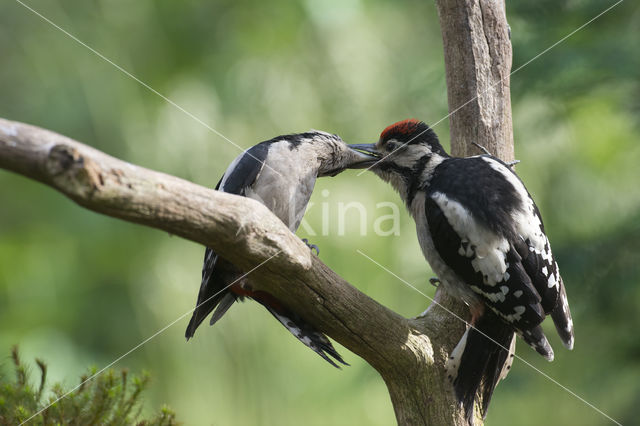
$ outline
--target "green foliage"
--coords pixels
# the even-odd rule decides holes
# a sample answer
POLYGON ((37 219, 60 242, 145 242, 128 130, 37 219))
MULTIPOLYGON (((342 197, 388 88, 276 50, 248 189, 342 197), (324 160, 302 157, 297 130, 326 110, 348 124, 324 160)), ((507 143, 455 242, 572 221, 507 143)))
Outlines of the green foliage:
POLYGON ((89 380, 96 372, 94 368, 81 377, 79 387, 67 395, 61 383, 52 384, 50 392, 52 396, 46 397, 47 365, 40 359, 35 360, 40 373, 39 383, 35 387, 30 381, 30 375, 27 367, 20 359, 17 347, 12 347, 11 358, 16 379, 12 381, 0 375, 0 425, 16 425, 28 420, 31 425, 81 425, 94 424, 109 425, 168 426, 177 425, 174 412, 164 405, 160 411, 147 420, 141 418, 141 397, 149 383, 149 376, 146 372, 139 376, 131 375, 124 369, 119 372, 110 369, 89 380))

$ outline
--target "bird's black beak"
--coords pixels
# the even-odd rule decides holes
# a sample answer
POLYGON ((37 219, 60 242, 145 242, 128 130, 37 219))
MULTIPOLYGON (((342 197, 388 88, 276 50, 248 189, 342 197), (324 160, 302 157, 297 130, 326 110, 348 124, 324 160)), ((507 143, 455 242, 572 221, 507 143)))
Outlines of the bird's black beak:
POLYGON ((378 152, 376 148, 376 144, 349 144, 348 147, 355 151, 360 152, 364 152, 377 158, 381 157, 379 152, 378 152))
POLYGON ((320 177, 330 176, 332 177, 340 173, 346 169, 366 169, 376 164, 381 159, 381 155, 376 151, 375 144, 353 144, 347 145, 350 149, 350 153, 352 154, 343 159, 345 164, 338 168, 321 172, 317 175, 320 177))
POLYGON ((349 144, 348 146, 352 151, 358 155, 358 159, 350 165, 349 164, 348 168, 355 169, 367 168, 375 164, 380 160, 381 156, 376 149, 376 144, 349 144))

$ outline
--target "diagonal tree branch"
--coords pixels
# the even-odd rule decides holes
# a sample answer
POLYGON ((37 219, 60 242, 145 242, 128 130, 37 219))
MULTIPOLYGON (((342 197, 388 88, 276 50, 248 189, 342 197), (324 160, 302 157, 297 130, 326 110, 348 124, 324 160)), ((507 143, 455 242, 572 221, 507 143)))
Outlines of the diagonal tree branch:
POLYGON ((458 423, 462 416, 456 406, 444 376, 444 362, 454 342, 450 337, 449 314, 436 307, 419 319, 406 319, 379 304, 349 284, 325 265, 278 219, 263 205, 253 200, 208 189, 175 177, 140 167, 115 158, 56 133, 25 124, 0 119, 0 167, 39 181, 59 191, 80 205, 96 212, 159 229, 211 247, 241 269, 248 270, 276 255, 250 276, 255 287, 269 292, 298 312, 321 330, 364 359, 378 371, 388 385, 400 424, 458 423))
POLYGON ((80 205, 96 212, 159 229, 211 247, 225 258, 246 271, 276 255, 252 276, 256 286, 265 288, 306 313, 343 344, 372 363, 383 363, 384 357, 390 355, 386 349, 390 341, 400 346, 404 340, 396 336, 410 332, 407 321, 369 298, 347 283, 329 269, 274 215, 258 201, 209 189, 175 177, 140 167, 112 157, 90 147, 55 133, 29 125, 0 119, 0 167, 19 173, 53 187, 80 205), (370 327, 379 323, 386 327, 370 327))

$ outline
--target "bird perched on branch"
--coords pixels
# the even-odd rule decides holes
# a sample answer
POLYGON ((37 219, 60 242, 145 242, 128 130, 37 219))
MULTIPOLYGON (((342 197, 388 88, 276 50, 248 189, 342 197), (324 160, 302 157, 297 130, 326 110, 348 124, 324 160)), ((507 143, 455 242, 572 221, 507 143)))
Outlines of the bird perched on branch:
MULTIPOLYGON (((217 185, 216 190, 252 198, 264 204, 294 232, 299 226, 310 198, 317 177, 334 176, 348 168, 362 168, 372 164, 376 157, 351 150, 337 135, 314 130, 305 133, 280 136, 258 144, 240 154, 230 165, 217 185)), ((253 291, 242 272, 208 247, 205 252, 201 285, 195 309, 185 333, 187 340, 193 336, 198 326, 215 309, 210 321, 211 326, 222 317, 235 301, 248 297, 260 303, 298 339, 334 366, 339 367, 328 355, 343 364, 347 365, 324 334, 318 331, 298 314, 285 306, 272 295, 263 291, 253 291)), ((318 248, 307 243, 311 248, 318 248)))
POLYGON ((550 362, 555 355, 540 325, 550 313, 563 344, 572 350, 574 342, 573 325, 564 285, 549 245, 539 210, 522 182, 506 163, 489 155, 459 158, 449 156, 441 146, 435 133, 423 121, 405 120, 386 127, 376 144, 349 145, 354 149, 378 155, 380 159, 369 169, 397 190, 416 222, 418 238, 423 254, 438 277, 443 289, 469 306, 472 317, 470 325, 450 355, 446 368, 457 397, 464 407, 467 417, 471 422, 476 392, 482 395, 482 414, 485 415, 493 391, 499 380, 505 376, 511 366, 516 334, 550 362))

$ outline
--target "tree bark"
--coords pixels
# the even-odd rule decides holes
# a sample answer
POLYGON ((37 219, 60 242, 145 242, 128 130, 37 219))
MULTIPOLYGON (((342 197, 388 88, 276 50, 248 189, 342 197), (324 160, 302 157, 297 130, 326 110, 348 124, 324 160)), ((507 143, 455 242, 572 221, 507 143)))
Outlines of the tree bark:
MULTIPOLYGON (((255 288, 268 291, 328 335, 364 359, 379 372, 387 385, 399 425, 466 425, 463 410, 456 401, 444 371, 446 359, 464 331, 465 325, 451 316, 444 308, 463 318, 468 317, 468 308, 438 290, 436 301, 420 318, 407 319, 384 307, 349 284, 325 265, 263 205, 253 200, 208 189, 175 177, 130 164, 58 134, 25 124, 0 119, 0 167, 39 181, 59 191, 80 205, 96 212, 163 230, 210 247, 242 270, 248 271, 262 265, 248 276, 255 288)), ((511 51, 503 3, 480 0, 437 0, 445 52, 453 155, 463 156, 475 152, 470 142, 477 142, 505 161, 513 159, 509 81, 511 51)), ((483 421, 476 415, 476 426, 483 421)))
POLYGON ((448 98, 452 154, 456 156, 469 156, 483 153, 471 143, 475 142, 483 146, 495 156, 505 161, 513 161, 514 155, 510 95, 510 74, 512 59, 512 52, 505 12, 504 1, 477 0, 436 0, 443 40, 448 98))

